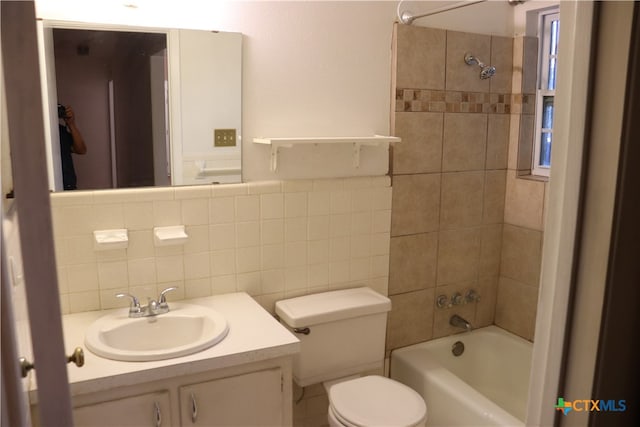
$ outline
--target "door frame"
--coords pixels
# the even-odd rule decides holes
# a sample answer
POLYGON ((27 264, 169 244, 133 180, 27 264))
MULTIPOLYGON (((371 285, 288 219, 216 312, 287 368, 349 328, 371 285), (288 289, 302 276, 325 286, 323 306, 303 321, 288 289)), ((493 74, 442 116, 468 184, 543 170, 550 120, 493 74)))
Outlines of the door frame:
POLYGON ((559 50, 562 54, 561 65, 558 69, 558 86, 556 92, 554 142, 552 149, 553 166, 549 184, 548 210, 546 216, 539 292, 527 408, 526 425, 539 426, 552 426, 557 412, 553 407, 563 374, 563 361, 571 302, 571 289, 574 282, 580 231, 579 227, 585 168, 584 162, 588 127, 592 50, 595 29, 594 20, 596 13, 593 1, 560 1, 561 26, 559 50))
POLYGON ((13 181, 15 196, 15 206, 20 228, 20 240, 23 263, 24 284, 26 293, 34 363, 37 368, 37 392, 39 417, 42 425, 73 425, 57 278, 45 145, 35 7, 34 1, 0 2, 2 54, 4 72, 8 130, 12 161, 22 167, 13 168, 13 181))
POLYGON ((2 397, 0 410, 1 416, 0 425, 3 427, 26 426, 30 424, 29 419, 28 392, 23 385, 20 376, 19 366, 16 362, 24 350, 19 348, 15 325, 15 319, 9 272, 4 230, 4 212, 7 204, 3 203, 0 212, 0 250, 1 262, 0 271, 1 275, 0 280, 0 316, 1 336, 0 369, 1 393, 2 397))
POLYGON ((626 90, 612 233, 604 300, 592 395, 593 399, 614 400, 623 399, 627 402, 626 411, 604 412, 590 412, 589 426, 594 427, 617 425, 638 425, 640 421, 640 410, 637 405, 640 397, 640 366, 637 362, 637 355, 640 350, 640 312, 637 308, 637 303, 640 299, 640 265, 638 261, 640 234, 640 200, 637 196, 637 186, 640 181, 640 147, 637 143, 640 138, 640 48, 640 7, 635 3, 630 43, 626 90))

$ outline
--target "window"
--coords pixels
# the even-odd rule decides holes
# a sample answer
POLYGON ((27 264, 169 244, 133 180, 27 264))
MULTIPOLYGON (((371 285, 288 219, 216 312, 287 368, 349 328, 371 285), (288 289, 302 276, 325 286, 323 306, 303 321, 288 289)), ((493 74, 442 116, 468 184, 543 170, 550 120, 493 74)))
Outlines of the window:
POLYGON ((551 164, 551 148, 553 140, 554 108, 557 69, 558 49, 560 22, 558 10, 542 12, 539 16, 539 61, 538 86, 536 100, 536 131, 534 143, 534 151, 532 173, 538 175, 549 176, 551 164))

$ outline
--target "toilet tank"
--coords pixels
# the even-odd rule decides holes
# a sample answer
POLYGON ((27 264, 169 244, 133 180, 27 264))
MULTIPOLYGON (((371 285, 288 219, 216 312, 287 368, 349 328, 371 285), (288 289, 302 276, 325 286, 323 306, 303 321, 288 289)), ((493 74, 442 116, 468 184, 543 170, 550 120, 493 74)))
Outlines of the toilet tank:
POLYGON ((392 307, 389 299, 367 287, 356 288, 315 294, 283 300, 276 302, 276 312, 280 321, 300 339, 300 353, 293 358, 293 375, 297 385, 304 386, 384 367, 384 357, 387 314, 392 307), (304 333, 308 327, 308 334, 304 333))

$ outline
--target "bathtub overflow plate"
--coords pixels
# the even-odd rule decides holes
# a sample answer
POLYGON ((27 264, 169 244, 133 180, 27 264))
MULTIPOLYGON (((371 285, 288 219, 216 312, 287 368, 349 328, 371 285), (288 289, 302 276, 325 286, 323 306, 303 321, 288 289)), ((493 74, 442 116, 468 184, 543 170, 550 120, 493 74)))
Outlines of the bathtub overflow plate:
POLYGON ((465 349, 464 343, 460 341, 456 341, 452 346, 452 354, 457 357, 463 354, 465 349))

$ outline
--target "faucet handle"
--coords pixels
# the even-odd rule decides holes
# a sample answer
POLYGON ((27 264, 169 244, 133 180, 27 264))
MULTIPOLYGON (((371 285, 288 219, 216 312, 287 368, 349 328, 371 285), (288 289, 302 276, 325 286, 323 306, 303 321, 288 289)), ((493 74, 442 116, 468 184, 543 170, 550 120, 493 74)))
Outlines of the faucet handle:
POLYGON ((170 287, 168 288, 167 288, 162 291, 161 292, 158 299, 158 303, 166 305, 167 304, 166 297, 166 293, 177 290, 179 288, 177 287, 170 287))
POLYGON ((129 311, 130 314, 137 314, 141 313, 142 310, 139 301, 134 295, 127 293, 119 293, 115 295, 118 299, 119 298, 127 297, 131 299, 131 303, 129 311))
POLYGON ((471 289, 466 292, 465 297, 465 303, 470 303, 479 302, 480 300, 480 296, 475 290, 471 289))
POLYGON ((451 305, 458 305, 463 304, 463 297, 458 291, 451 296, 451 305))

